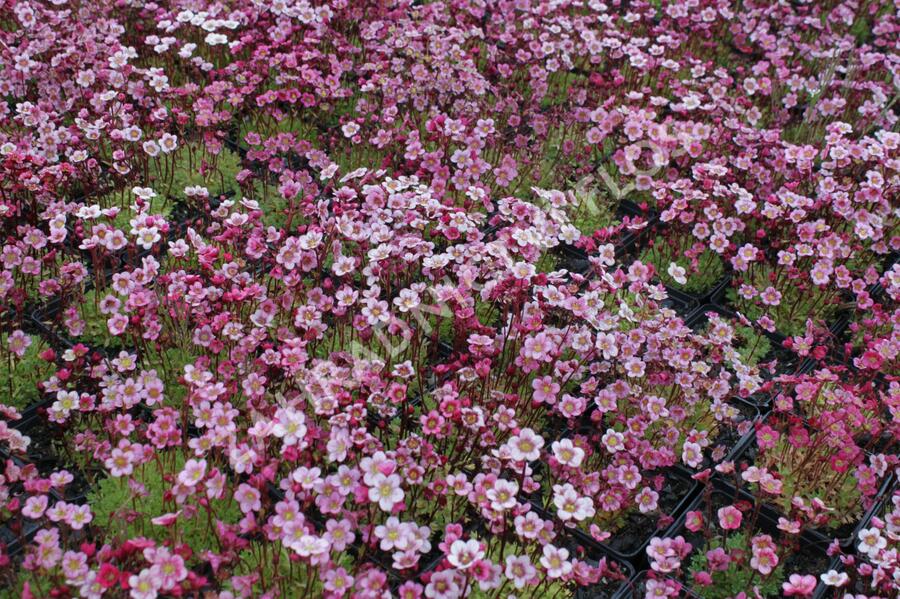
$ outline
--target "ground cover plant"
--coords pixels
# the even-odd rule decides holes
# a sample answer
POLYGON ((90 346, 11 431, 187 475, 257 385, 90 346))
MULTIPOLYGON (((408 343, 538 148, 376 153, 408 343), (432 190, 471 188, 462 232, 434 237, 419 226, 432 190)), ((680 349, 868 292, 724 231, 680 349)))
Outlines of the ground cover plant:
POLYGON ((890 0, 488 0, 484 1, 0 0, 0 597, 404 598, 733 597, 893 597, 900 583, 897 542, 900 417, 900 90, 897 3, 890 0))

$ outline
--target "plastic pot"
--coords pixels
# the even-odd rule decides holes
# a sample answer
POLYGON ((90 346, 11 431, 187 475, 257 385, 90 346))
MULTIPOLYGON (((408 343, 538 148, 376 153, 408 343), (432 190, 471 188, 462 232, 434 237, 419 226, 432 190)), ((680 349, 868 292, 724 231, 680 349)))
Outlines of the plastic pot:
POLYGON ((731 277, 730 273, 726 272, 712 286, 700 293, 690 293, 682 291, 668 285, 666 287, 670 294, 676 294, 685 302, 690 304, 694 309, 705 304, 712 303, 722 300, 730 284, 731 277))
POLYGON ((684 318, 688 317, 696 311, 698 304, 696 299, 692 296, 679 291, 670 287, 666 286, 668 298, 659 303, 662 307, 671 308, 684 318))
POLYGON ((588 587, 580 587, 575 590, 574 599, 612 599, 620 597, 622 592, 628 588, 629 582, 634 578, 634 567, 628 562, 611 555, 606 555, 591 547, 584 547, 585 556, 581 559, 595 567, 601 560, 605 559, 608 566, 616 569, 624 576, 626 580, 602 580, 596 584, 588 587))
MULTIPOLYGON (((889 495, 895 481, 893 474, 889 473, 881 482, 870 506, 866 509, 855 522, 841 525, 833 529, 810 529, 804 534, 821 547, 826 547, 836 539, 842 549, 847 550, 852 548, 860 530, 867 527, 873 516, 882 505, 885 497, 889 495)), ((757 453, 755 435, 743 451, 747 452, 749 461, 754 461, 757 453)), ((734 484, 735 480, 722 478, 717 480, 720 488, 737 491, 734 484)), ((765 508, 768 512, 777 516, 781 514, 781 508, 773 504, 766 504, 765 508)), ((747 495, 745 483, 741 480, 740 493, 747 495)))
MULTIPOLYGON (((784 567, 785 581, 791 573, 811 574, 817 575, 827 570, 833 561, 825 552, 827 545, 814 535, 805 532, 800 535, 798 549, 783 556, 779 565, 784 567)), ((704 494, 696 498, 686 511, 702 511, 706 520, 710 513, 715 520, 715 511, 720 507, 733 504, 735 500, 753 501, 753 497, 749 494, 720 485, 712 490, 708 497, 704 494)), ((682 563, 682 570, 686 575, 692 557, 705 549, 705 540, 702 534, 689 531, 685 526, 686 515, 682 515, 666 535, 669 539, 681 535, 693 546, 690 554, 682 563)), ((778 514, 764 507, 759 510, 755 528, 751 533, 764 533, 772 536, 776 544, 783 544, 783 534, 778 528, 778 514)), ((685 586, 687 596, 704 598, 703 588, 692 585, 689 580, 680 580, 685 586)), ((820 599, 828 589, 820 580, 813 594, 813 599, 820 599)), ((779 584, 778 595, 772 595, 781 597, 781 589, 779 584)), ((745 518, 744 527, 749 519, 745 518)))
POLYGON ((41 522, 23 518, 21 524, 11 525, 9 523, 0 526, 0 541, 6 545, 6 551, 9 556, 16 556, 22 553, 28 544, 34 537, 41 527, 41 522))
MULTIPOLYGON (((617 530, 612 532, 612 536, 601 542, 594 539, 590 534, 587 523, 582 523, 571 531, 572 536, 583 546, 592 548, 623 561, 627 561, 636 568, 642 568, 646 562, 645 549, 652 537, 661 536, 667 532, 668 528, 660 529, 657 525, 660 514, 646 515, 635 510, 625 514, 625 524, 617 530)), ((666 477, 666 481, 660 493, 658 511, 676 520, 680 516, 694 498, 700 487, 699 483, 693 480, 689 471, 680 467, 673 467, 661 473, 666 477)), ((533 497, 525 497, 544 518, 558 521, 557 517, 544 508, 543 497, 533 497)), ((536 471, 535 478, 539 477, 540 473, 536 471)))
POLYGON ((126 347, 120 338, 111 338, 112 343, 100 346, 92 343, 85 342, 77 338, 73 339, 68 338, 65 331, 61 329, 60 319, 62 312, 62 298, 56 297, 45 305, 33 311, 31 316, 34 326, 45 339, 51 344, 70 348, 78 343, 82 343, 91 350, 112 358, 123 350, 134 349, 126 347))

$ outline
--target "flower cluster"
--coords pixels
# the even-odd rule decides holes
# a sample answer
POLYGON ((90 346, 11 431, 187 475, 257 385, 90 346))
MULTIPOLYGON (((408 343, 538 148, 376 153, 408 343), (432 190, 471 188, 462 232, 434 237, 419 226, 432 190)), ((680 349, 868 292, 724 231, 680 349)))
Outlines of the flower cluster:
POLYGON ((900 438, 900 273, 897 13, 890 0, 807 2, 705 0, 453 2, 313 0, 267 2, 0 0, 0 233, 0 583, 23 597, 301 597, 407 598, 612 596, 625 589, 651 596, 811 596, 829 586, 878 597, 896 583, 897 443, 900 438))

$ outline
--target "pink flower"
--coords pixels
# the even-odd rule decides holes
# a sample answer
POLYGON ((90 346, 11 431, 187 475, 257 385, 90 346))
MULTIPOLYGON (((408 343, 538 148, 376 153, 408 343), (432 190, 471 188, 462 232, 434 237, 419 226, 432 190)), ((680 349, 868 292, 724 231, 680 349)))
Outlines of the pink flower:
POLYGON ((779 563, 779 559, 775 551, 769 548, 758 550, 754 548, 753 555, 750 562, 751 567, 755 569, 765 576, 769 575, 779 563))
POLYGON ((772 306, 776 306, 780 304, 782 298, 782 294, 774 288, 770 286, 763 290, 760 296, 762 303, 772 306))
POLYGON ((725 506, 727 507, 720 508, 717 513, 719 524, 724 530, 735 530, 740 527, 742 520, 742 513, 735 506, 725 506))
POLYGON ((353 583, 354 579, 344 568, 340 567, 329 571, 324 576, 324 587, 326 590, 336 594, 336 596, 342 596, 353 588, 353 583))
POLYGON ((71 506, 67 513, 66 522, 71 529, 76 530, 81 530, 86 525, 90 523, 93 519, 93 515, 89 506, 87 505, 79 505, 77 506, 71 506))
POLYGON ((17 330, 8 336, 8 346, 11 352, 20 358, 24 355, 27 349, 32 343, 31 338, 22 331, 21 330, 17 330))
POLYGON ((691 468, 695 468, 699 467, 703 459, 701 446, 699 444, 691 442, 685 442, 682 449, 682 459, 685 464, 691 468))
POLYGON ((701 511, 687 511, 685 518, 685 527, 692 532, 698 532, 703 526, 703 516, 701 511))
POLYGON ((152 563, 151 571, 161 579, 161 589, 166 590, 174 588, 176 584, 187 578, 188 574, 183 558, 177 554, 172 553, 167 549, 163 548, 151 549, 144 550, 145 557, 152 563))
POLYGON ((624 365, 626 373, 629 377, 637 378, 643 376, 645 372, 645 364, 642 360, 634 358, 629 358, 624 365))
POLYGON ((510 449, 510 455, 513 460, 518 461, 532 461, 537 460, 540 456, 540 452, 544 444, 543 438, 538 435, 530 428, 525 428, 520 431, 518 435, 511 437, 507 443, 510 449))
POLYGON ((636 495, 635 500, 641 513, 651 513, 657 509, 658 505, 659 494, 648 487, 643 487, 640 492, 636 495))
POLYGON ((246 514, 260 510, 262 505, 260 500, 261 496, 260 491, 247 484, 242 483, 235 492, 235 499, 238 501, 241 511, 246 514))
POLYGON ((485 495, 491 503, 491 509, 501 512, 515 507, 516 503, 516 498, 519 488, 517 482, 500 479, 494 483, 493 487, 487 490, 485 495))
POLYGON ((32 519, 39 519, 44 513, 48 504, 48 497, 45 495, 31 496, 27 499, 21 511, 22 515, 32 519))
POLYGON ((178 510, 177 512, 168 513, 155 517, 151 519, 151 523, 158 526, 162 526, 167 527, 172 525, 175 523, 182 512, 182 510, 178 510))
POLYGON ((807 597, 811 595, 815 590, 817 582, 815 576, 810 575, 790 574, 789 581, 782 584, 785 596, 792 596, 807 597))
POLYGON ((532 565, 531 561, 527 555, 520 556, 510 555, 506 557, 505 576, 513 582, 513 586, 517 589, 521 589, 533 579, 537 573, 537 569, 532 565))
POLYGON ((573 519, 577 521, 581 521, 591 517, 595 514, 595 509, 592 501, 590 497, 582 497, 574 487, 569 483, 561 485, 553 485, 553 491, 554 495, 553 502, 557 509, 557 515, 564 521, 573 519))
POLYGON ((162 587, 163 578, 151 569, 144 569, 137 575, 133 575, 129 577, 128 582, 130 589, 130 595, 131 599, 156 599, 158 592, 162 587))
POLYGON ((560 390, 560 386, 549 376, 546 376, 532 381, 532 387, 534 391, 533 396, 534 400, 540 403, 546 403, 552 405, 556 402, 557 395, 560 390))

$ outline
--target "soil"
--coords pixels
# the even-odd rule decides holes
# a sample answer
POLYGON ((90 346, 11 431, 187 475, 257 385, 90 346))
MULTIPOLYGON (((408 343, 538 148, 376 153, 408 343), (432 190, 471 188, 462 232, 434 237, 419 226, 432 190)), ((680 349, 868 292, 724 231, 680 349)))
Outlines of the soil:
POLYGON ((777 359, 777 366, 773 373, 766 369, 761 369, 761 375, 766 380, 772 379, 782 374, 795 374, 803 360, 795 353, 782 347, 776 340, 771 339, 772 346, 770 350, 758 363, 767 363, 773 360, 777 359))
MULTIPOLYGON (((630 557, 640 552, 649 541, 651 537, 658 533, 658 516, 646 515, 639 512, 631 512, 626 518, 626 523, 603 543, 610 548, 625 557, 630 557)), ((659 511, 671 516, 676 510, 681 502, 690 492, 694 486, 694 481, 678 475, 668 477, 658 499, 659 511)))
MULTIPOLYGON (((735 454, 744 454, 747 450, 740 451, 742 448, 737 447, 744 438, 737 430, 738 424, 721 428, 718 435, 713 439, 710 445, 712 449, 721 446, 726 448, 725 460, 736 460, 741 456, 735 454)), ((755 419, 759 413, 757 409, 752 406, 740 401, 735 401, 730 404, 738 409, 742 416, 742 421, 755 419)), ((704 452, 704 459, 697 471, 714 466, 713 460, 708 456, 709 452, 704 452)))
POLYGON ((616 595, 627 583, 627 581, 605 581, 586 588, 577 588, 574 595, 574 599, 610 599, 616 595))

